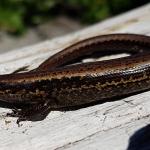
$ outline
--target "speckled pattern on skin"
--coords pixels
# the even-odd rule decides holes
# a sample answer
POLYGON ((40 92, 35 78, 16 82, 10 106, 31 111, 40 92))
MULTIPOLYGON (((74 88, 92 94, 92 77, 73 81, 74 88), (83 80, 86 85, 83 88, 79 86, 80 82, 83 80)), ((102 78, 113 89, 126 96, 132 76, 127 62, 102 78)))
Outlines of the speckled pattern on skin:
POLYGON ((37 68, 30 72, 16 74, 2 75, 0 77, 0 99, 6 102, 13 103, 34 104, 33 109, 36 109, 35 104, 40 111, 40 107, 43 109, 42 105, 46 106, 48 104, 50 108, 58 108, 81 105, 113 97, 120 96, 150 89, 150 37, 142 35, 128 34, 112 34, 110 35, 98 36, 82 41, 71 46, 56 54, 47 60, 43 63, 37 68), (117 52, 126 52, 131 54, 130 56, 111 60, 107 60, 99 62, 93 62, 68 66, 68 64, 85 55, 95 52, 103 53, 108 51, 117 52))

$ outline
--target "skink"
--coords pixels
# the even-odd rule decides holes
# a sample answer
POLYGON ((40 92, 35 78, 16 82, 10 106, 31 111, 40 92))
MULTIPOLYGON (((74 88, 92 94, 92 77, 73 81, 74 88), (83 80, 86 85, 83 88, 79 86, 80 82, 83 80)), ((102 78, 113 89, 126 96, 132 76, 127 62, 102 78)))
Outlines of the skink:
MULTIPOLYGON (((105 100, 124 95, 126 95, 150 89, 150 37, 148 36, 132 34, 110 34, 108 35, 103 35, 94 37, 81 41, 70 46, 66 48, 60 52, 54 55, 48 59, 37 68, 32 71, 23 73, 14 74, 0 75, 0 97, 1 101, 3 101, 14 104, 18 104, 18 103, 22 105, 29 104, 31 112, 38 112, 47 108, 51 110, 55 109, 59 109, 67 107, 78 106, 90 103, 97 101, 105 100), (97 52, 102 55, 107 52, 116 53, 130 53, 130 56, 127 57, 110 60, 101 61, 97 62, 83 63, 72 65, 72 63, 83 58, 83 56, 89 56, 97 52)), ((24 113, 25 109, 21 109, 21 111, 16 113, 21 118, 24 114, 24 119, 26 114, 28 113, 24 113)))

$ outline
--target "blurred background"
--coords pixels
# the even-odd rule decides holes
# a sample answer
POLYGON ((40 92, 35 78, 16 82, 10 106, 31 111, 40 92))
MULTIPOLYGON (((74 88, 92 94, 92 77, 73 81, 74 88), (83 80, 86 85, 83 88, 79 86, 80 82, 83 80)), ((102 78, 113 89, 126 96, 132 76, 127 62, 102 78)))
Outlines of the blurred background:
POLYGON ((99 22, 105 19, 145 4, 150 2, 150 0, 91 0, 34 0, 0 0, 0 53, 6 52, 10 50, 24 46, 26 46, 37 43, 44 40, 49 39, 75 31, 81 29, 94 23, 99 22))

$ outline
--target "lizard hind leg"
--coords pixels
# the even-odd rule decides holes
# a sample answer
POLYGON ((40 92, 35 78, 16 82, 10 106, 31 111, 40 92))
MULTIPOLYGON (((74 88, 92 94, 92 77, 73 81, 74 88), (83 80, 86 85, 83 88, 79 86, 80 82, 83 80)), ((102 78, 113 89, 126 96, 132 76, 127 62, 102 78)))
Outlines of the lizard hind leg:
POLYGON ((12 117, 18 117, 17 122, 18 125, 21 121, 39 121, 44 120, 51 110, 50 105, 49 106, 47 102, 44 103, 36 104, 31 104, 33 105, 26 106, 20 109, 14 108, 16 109, 12 109, 12 113, 7 113, 7 116, 12 117))

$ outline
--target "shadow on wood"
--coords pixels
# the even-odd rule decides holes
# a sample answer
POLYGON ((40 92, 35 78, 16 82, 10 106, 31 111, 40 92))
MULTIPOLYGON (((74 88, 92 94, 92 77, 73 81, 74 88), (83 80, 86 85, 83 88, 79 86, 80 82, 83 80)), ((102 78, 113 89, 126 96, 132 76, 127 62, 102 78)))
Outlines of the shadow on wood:
POLYGON ((150 124, 142 128, 137 131, 130 137, 129 144, 127 150, 150 150, 150 124))

